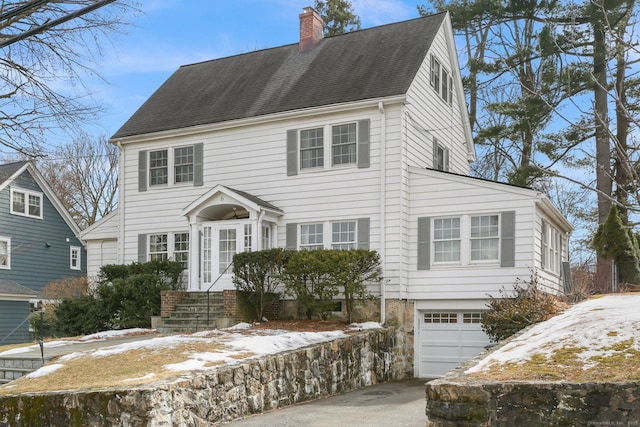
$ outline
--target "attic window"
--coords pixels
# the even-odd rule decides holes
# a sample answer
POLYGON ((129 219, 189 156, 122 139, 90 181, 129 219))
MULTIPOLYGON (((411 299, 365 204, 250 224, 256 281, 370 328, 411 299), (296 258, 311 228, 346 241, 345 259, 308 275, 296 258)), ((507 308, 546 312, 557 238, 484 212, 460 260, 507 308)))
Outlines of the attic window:
POLYGON ((452 76, 441 64, 436 57, 432 55, 431 58, 431 66, 430 81, 431 85, 444 101, 450 104, 452 103, 453 93, 453 80, 452 76))
POLYGON ((35 218, 42 218, 42 202, 43 198, 42 193, 12 188, 11 191, 11 213, 17 215, 25 216, 35 218))

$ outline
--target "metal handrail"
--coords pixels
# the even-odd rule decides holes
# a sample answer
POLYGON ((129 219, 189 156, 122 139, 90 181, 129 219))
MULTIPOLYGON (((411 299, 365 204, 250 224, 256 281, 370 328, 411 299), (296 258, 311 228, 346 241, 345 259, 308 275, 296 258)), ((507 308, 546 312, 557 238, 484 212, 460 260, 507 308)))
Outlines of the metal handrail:
POLYGON ((24 325, 24 323, 28 321, 31 314, 30 314, 7 335, 4 338, 0 339, 0 344, 6 340, 23 325, 24 325))
POLYGON ((206 292, 207 292, 207 328, 210 324, 210 293, 211 289, 220 279, 227 271, 233 264, 233 262, 231 262, 216 279, 209 287, 206 292))

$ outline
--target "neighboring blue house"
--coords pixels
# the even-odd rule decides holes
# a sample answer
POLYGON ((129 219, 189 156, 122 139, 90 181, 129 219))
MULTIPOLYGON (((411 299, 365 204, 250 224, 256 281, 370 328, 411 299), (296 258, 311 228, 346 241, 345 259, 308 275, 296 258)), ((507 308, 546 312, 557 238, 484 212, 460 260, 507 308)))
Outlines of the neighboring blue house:
POLYGON ((69 277, 81 277, 86 275, 86 252, 81 241, 76 237, 80 230, 77 225, 33 164, 27 161, 0 165, 0 344, 26 342, 30 340, 27 318, 30 312, 30 308, 46 285, 53 281, 69 277))

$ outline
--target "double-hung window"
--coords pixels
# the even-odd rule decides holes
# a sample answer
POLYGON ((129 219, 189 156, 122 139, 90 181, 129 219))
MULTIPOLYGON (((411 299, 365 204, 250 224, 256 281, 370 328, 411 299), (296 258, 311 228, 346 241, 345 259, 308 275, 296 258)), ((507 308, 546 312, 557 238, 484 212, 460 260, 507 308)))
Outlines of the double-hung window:
POLYGON ((43 198, 42 193, 20 189, 12 188, 11 191, 11 214, 26 216, 34 218, 42 218, 42 208, 43 198))
POLYGON ((81 247, 71 246, 70 249, 70 269, 73 270, 80 270, 81 268, 81 247))
POLYGON ((323 136, 324 132, 323 128, 315 128, 313 129, 302 130, 300 133, 300 164, 301 169, 321 168, 324 167, 324 149, 323 136))
POLYGON ((461 258, 461 241, 460 218, 454 217, 452 218, 447 218, 435 219, 433 224, 434 258, 434 263, 444 263, 459 262, 461 258))
POLYGON ((542 247, 541 258, 542 268, 555 273, 560 273, 562 249, 562 236, 556 229, 544 220, 542 220, 541 236, 542 242, 542 247))
POLYGON ((323 223, 316 223, 314 224, 305 224, 301 225, 300 230, 300 249, 305 250, 323 249, 324 245, 323 240, 323 223))
POLYGON ((499 262, 500 239, 499 214, 490 215, 463 215, 456 217, 437 218, 433 220, 433 264, 459 263, 463 265, 487 262, 499 262))
POLYGON ((180 262, 185 270, 188 269, 189 251, 189 233, 174 233, 174 241, 173 248, 174 246, 173 257, 174 261, 180 262))
POLYGON ((430 81, 431 85, 443 100, 449 104, 451 104, 453 96, 453 79, 451 73, 447 71, 436 57, 432 55, 431 58, 431 66, 430 81))
POLYGON ((200 143, 191 145, 169 148, 165 148, 149 151, 145 150, 139 151, 138 183, 139 191, 147 191, 148 187, 155 188, 162 188, 174 185, 182 185, 191 183, 195 186, 199 186, 203 185, 203 172, 202 168, 203 154, 203 144, 200 143))
POLYGON ((10 269, 11 240, 8 238, 0 237, 0 269, 10 269))
POLYGON ((348 221, 344 222, 336 222, 332 223, 332 249, 350 250, 357 248, 356 235, 356 221, 348 221))
POLYGON ((183 232, 181 233, 170 233, 152 234, 148 235, 147 245, 148 261, 162 261, 171 260, 180 262, 185 270, 189 268, 189 233, 183 232))
POLYGON ((357 150, 356 131, 357 127, 355 122, 349 124, 337 125, 332 127, 332 156, 333 166, 337 165, 352 164, 356 163, 357 150))
POLYGON ((149 261, 166 261, 168 258, 168 234, 153 234, 149 236, 149 261))
POLYGON ((187 146, 174 149, 174 179, 175 183, 193 182, 194 164, 193 146, 187 146))
POLYGON ((498 215, 488 215, 484 216, 471 216, 470 248, 471 252, 471 261, 497 261, 499 258, 499 231, 498 227, 499 219, 498 215))
POLYGON ((433 169, 441 171, 449 171, 449 150, 445 148, 442 144, 439 143, 437 139, 434 139, 433 144, 434 157, 433 162, 433 169))
POLYGON ((149 177, 151 186, 162 185, 166 185, 168 182, 168 150, 164 149, 165 150, 151 151, 149 154, 149 177))

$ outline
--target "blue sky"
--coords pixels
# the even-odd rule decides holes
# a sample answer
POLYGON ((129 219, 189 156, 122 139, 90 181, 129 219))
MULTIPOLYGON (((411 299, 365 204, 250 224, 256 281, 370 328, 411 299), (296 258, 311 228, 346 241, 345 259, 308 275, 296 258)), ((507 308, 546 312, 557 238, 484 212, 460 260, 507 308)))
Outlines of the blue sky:
MULTIPOLYGON (((297 42, 299 35, 299 15, 304 7, 313 4, 313 0, 143 0, 141 7, 143 13, 131 19, 132 25, 106 50, 99 71, 105 81, 94 80, 87 83, 93 94, 93 99, 107 110, 100 116, 99 125, 86 127, 88 134, 96 136, 111 136, 162 83, 181 65, 213 59, 297 42)), ((356 14, 361 18, 362 29, 419 17, 416 5, 426 3, 420 0, 351 0, 356 14)))

